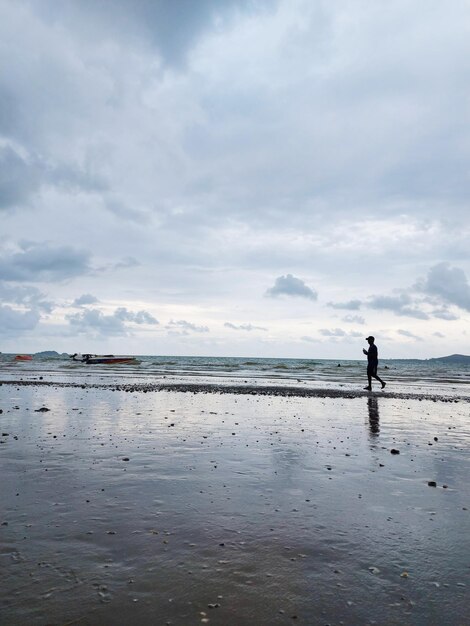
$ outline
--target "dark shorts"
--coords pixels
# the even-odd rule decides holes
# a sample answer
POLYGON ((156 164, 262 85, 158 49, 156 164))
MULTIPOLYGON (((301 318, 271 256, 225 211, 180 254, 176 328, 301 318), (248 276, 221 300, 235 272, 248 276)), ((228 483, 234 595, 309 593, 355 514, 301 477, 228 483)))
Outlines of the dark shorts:
POLYGON ((370 376, 375 376, 377 375, 377 371, 378 363, 376 362, 372 362, 368 363, 367 371, 367 375, 370 376))

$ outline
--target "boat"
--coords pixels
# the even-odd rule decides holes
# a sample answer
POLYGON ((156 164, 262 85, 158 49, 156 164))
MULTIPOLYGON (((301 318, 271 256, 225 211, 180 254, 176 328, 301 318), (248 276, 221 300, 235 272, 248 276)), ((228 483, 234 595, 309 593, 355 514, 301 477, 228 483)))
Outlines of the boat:
POLYGON ((34 358, 30 355, 16 355, 14 360, 19 361, 30 361, 34 358))
POLYGON ((84 363, 91 364, 137 364, 141 362, 134 357, 128 356, 99 356, 95 355, 88 358, 84 363))
POLYGON ((88 364, 138 364, 141 362, 132 356, 99 355, 89 354, 82 354, 76 353, 71 355, 72 361, 88 364))

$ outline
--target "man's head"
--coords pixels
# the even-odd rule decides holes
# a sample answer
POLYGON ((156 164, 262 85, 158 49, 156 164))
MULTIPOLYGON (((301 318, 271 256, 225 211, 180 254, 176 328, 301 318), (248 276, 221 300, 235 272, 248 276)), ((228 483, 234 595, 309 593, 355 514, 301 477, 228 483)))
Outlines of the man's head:
POLYGON ((367 340, 370 345, 374 343, 375 339, 373 336, 370 336, 365 339, 367 340))

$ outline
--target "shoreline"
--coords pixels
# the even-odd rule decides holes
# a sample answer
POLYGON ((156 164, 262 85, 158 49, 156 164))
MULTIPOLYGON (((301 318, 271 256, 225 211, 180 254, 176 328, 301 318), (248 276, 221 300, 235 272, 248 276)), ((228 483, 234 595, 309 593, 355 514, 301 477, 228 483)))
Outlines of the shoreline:
POLYGON ((424 393, 387 391, 380 390, 376 391, 322 388, 306 388, 293 386, 271 385, 260 385, 205 383, 127 383, 123 384, 109 383, 69 382, 36 380, 0 380, 0 386, 49 387, 56 388, 97 389, 117 391, 145 393, 160 392, 174 392, 189 393, 245 395, 302 398, 324 398, 351 399, 372 397, 387 399, 429 401, 447 403, 470 402, 470 396, 462 395, 447 396, 439 393, 435 394, 424 393))

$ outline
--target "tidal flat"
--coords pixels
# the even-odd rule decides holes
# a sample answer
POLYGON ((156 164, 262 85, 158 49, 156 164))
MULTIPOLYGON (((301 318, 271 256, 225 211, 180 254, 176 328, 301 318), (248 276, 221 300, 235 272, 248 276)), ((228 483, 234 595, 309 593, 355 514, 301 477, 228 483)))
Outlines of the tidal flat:
POLYGON ((0 621, 1 625, 180 625, 207 624, 226 626, 293 624, 322 625, 354 624, 448 626, 470 624, 470 403, 387 397, 376 393, 360 397, 293 397, 162 391, 123 391, 88 387, 20 386, 12 382, 0 386, 0 621))

